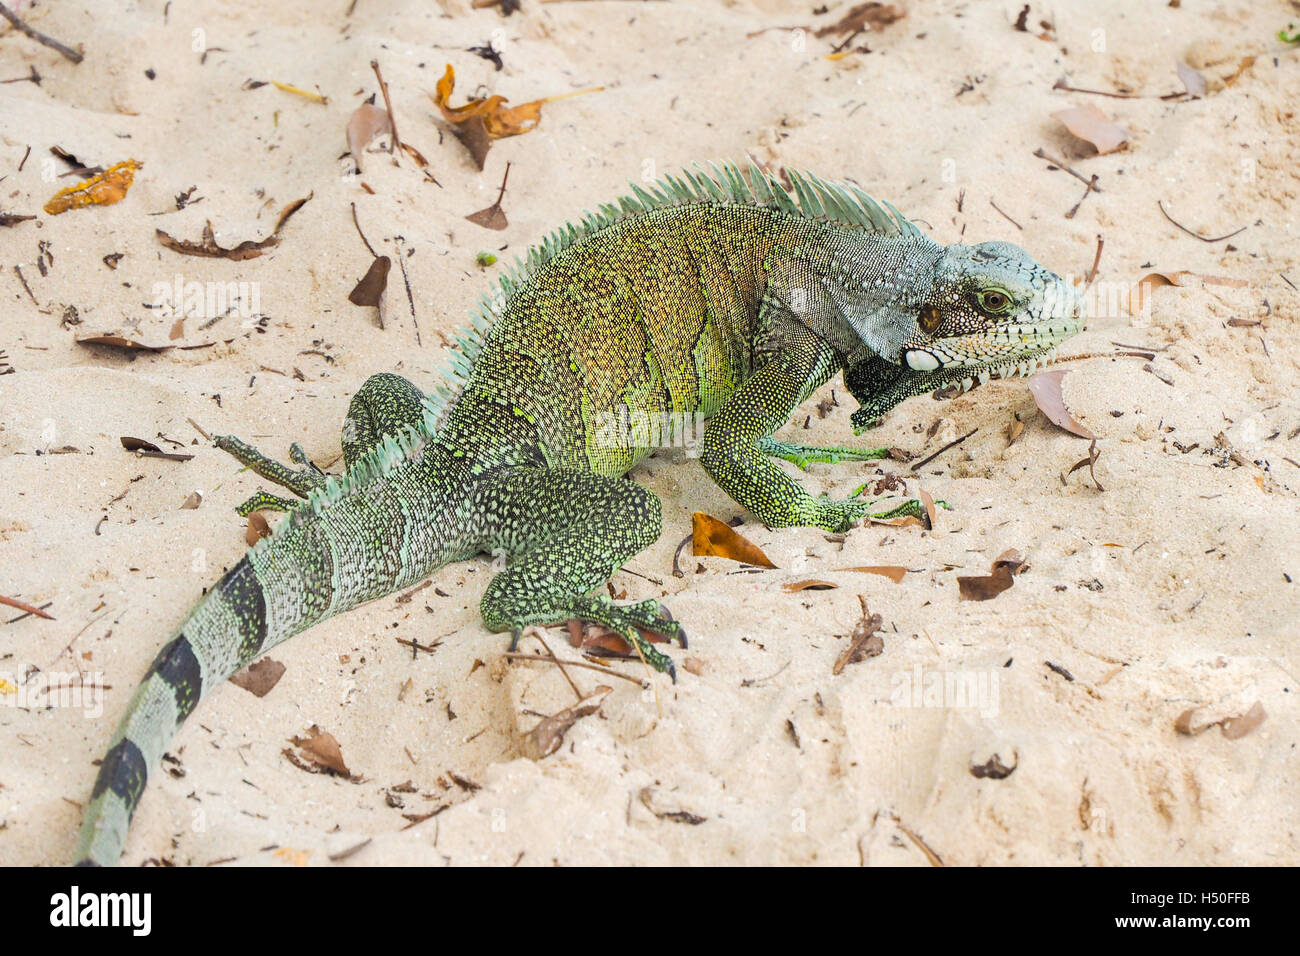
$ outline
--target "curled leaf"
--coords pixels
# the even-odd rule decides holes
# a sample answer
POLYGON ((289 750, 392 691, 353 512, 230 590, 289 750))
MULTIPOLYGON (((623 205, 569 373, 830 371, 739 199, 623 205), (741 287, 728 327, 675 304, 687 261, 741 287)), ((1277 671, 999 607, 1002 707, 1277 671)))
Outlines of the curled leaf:
POLYGON ((307 757, 319 767, 348 778, 353 777, 343 759, 340 746, 335 738, 314 723, 306 732, 306 736, 292 738, 291 743, 300 748, 307 757))
POLYGON ((1113 122, 1097 107, 1090 104, 1082 107, 1075 107, 1050 114, 1063 124, 1071 134, 1093 145, 1099 154, 1105 154, 1117 150, 1128 141, 1129 133, 1125 128, 1113 122))
POLYGON ((827 590, 839 588, 837 584, 829 581, 813 579, 799 581, 789 582, 781 586, 786 592, 795 593, 810 590, 827 590))
POLYGON ((366 146, 376 138, 385 135, 391 135, 393 129, 390 115, 386 109, 382 109, 371 103, 364 103, 353 112, 345 129, 349 150, 359 172, 362 168, 362 154, 366 146))
POLYGON ((1015 550, 1007 550, 1000 555, 992 562, 990 574, 982 576, 958 576, 960 600, 986 601, 994 598, 1012 586, 1014 582, 1014 574, 1024 566, 1023 560, 1015 550))
POLYGON ((1140 279, 1129 292, 1125 305, 1130 314, 1136 315, 1145 309, 1154 289, 1166 286, 1195 286, 1195 279, 1206 285, 1222 285, 1230 287, 1249 287, 1249 281, 1226 276, 1200 274, 1184 270, 1169 272, 1151 272, 1140 279))
POLYGON ((598 711, 605 697, 612 692, 612 688, 601 684, 591 694, 569 707, 542 720, 522 738, 519 749, 524 756, 536 761, 556 752, 563 742, 565 733, 580 719, 598 711))
POLYGON ((279 231, 291 216, 313 197, 309 196, 290 202, 280 213, 270 235, 259 241, 246 240, 231 249, 217 245, 210 221, 205 223, 201 241, 197 242, 177 239, 160 229, 156 229, 156 236, 161 244, 181 254, 203 257, 222 258, 238 261, 258 257, 267 249, 276 246, 279 241, 279 231))
POLYGON ((1028 388, 1038 408, 1056 425, 1071 433, 1090 440, 1095 440, 1096 436, 1085 426, 1076 421, 1066 406, 1062 395, 1062 381, 1069 369, 1054 369, 1035 374, 1028 380, 1028 388))
POLYGON ((776 567, 761 549, 735 531, 729 526, 713 516, 697 511, 693 517, 693 553, 697 556, 717 556, 760 567, 769 568, 776 567))

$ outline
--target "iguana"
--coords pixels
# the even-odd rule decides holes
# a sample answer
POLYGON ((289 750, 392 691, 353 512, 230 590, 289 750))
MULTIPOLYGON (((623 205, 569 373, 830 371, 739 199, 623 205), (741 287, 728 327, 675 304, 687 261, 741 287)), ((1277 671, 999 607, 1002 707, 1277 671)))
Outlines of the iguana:
POLYGON ((852 420, 859 431, 910 395, 1028 371, 1082 326, 1081 299, 1070 285, 1008 242, 942 246, 897 211, 860 190, 789 169, 790 190, 765 171, 726 164, 669 175, 558 229, 508 270, 453 350, 452 368, 430 396, 394 373, 373 375, 351 401, 342 436, 345 474, 327 477, 294 444, 290 469, 229 435, 215 441, 253 471, 305 499, 302 503, 260 492, 239 509, 274 508, 290 512, 271 536, 255 544, 210 590, 159 653, 133 697, 99 769, 80 835, 78 858, 89 865, 116 862, 151 768, 204 694, 278 643, 337 613, 413 585, 441 566, 483 552, 504 551, 510 562, 487 586, 480 608, 487 629, 519 636, 523 628, 572 620, 596 623, 622 636, 651 666, 676 678, 671 659, 651 646, 646 633, 686 643, 686 630, 655 600, 620 606, 592 592, 661 533, 661 505, 655 494, 623 476, 652 450, 638 433, 605 427, 614 413, 659 422, 679 416, 710 415, 698 451, 701 466, 726 493, 770 527, 809 526, 840 533, 865 516, 917 514, 919 501, 884 511, 871 501, 811 497, 773 461, 855 461, 882 458, 887 450, 805 447, 772 437, 802 401, 840 369, 862 407, 852 420))

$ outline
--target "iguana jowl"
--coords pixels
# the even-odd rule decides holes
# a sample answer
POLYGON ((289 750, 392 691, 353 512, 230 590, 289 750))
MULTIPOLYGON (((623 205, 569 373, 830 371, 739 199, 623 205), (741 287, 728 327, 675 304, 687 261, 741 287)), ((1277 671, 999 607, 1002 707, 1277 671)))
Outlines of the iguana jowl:
POLYGON ((481 598, 482 620, 496 632, 575 619, 598 623, 624 636, 656 669, 673 673, 672 662, 645 640, 642 630, 685 641, 685 630, 654 600, 621 607, 590 593, 661 533, 661 507, 656 495, 622 476, 653 449, 606 425, 614 412, 661 421, 676 415, 711 415, 699 448, 701 464, 718 485, 768 526, 812 526, 838 532, 869 514, 916 513, 919 502, 877 513, 869 501, 813 498, 772 461, 870 460, 887 451, 797 446, 771 437, 802 401, 840 369, 862 408, 852 419, 858 431, 913 394, 1029 371, 1082 326, 1081 301, 1071 286, 1012 244, 941 246, 886 203, 883 207, 857 188, 790 171, 793 195, 760 169, 726 165, 667 177, 556 231, 504 278, 459 342, 448 378, 430 397, 396 374, 373 375, 352 400, 343 433, 346 474, 327 478, 294 446, 297 471, 272 461, 233 437, 216 441, 257 473, 307 499, 301 504, 260 492, 242 507, 290 510, 282 525, 227 572, 164 646, 133 697, 101 765, 81 831, 78 858, 93 865, 116 862, 151 768, 204 694, 276 644, 328 617, 415 583, 446 563, 501 549, 510 559, 481 598))

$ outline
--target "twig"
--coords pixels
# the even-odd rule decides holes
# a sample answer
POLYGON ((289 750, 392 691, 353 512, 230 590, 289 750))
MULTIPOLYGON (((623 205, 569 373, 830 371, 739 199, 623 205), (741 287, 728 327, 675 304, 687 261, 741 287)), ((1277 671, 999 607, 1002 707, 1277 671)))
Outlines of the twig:
POLYGON ((6 597, 0 594, 0 604, 2 604, 23 611, 27 614, 38 616, 45 619, 53 620, 54 618, 40 609, 31 605, 16 599, 6 597))
POLYGON ((351 202, 351 210, 355 228, 364 244, 372 256, 372 258, 378 258, 378 255, 366 238, 359 224, 357 215, 355 202, 351 202))
POLYGON ((1094 174, 1091 181, 1061 161, 1049 155, 1040 146, 1032 155, 1043 160, 1065 171, 1080 181, 1089 186, 1092 191, 1101 192, 1101 188, 1096 183, 1097 178, 1094 174))
POLYGON ((1183 232, 1204 242, 1211 243, 1225 240, 1231 238, 1245 230, 1248 226, 1244 226, 1228 234, 1218 237, 1211 238, 1203 236, 1191 230, 1174 220, 1163 207, 1163 201, 1158 199, 1158 206, 1165 218, 1183 232))
POLYGON ((372 59, 370 64, 375 74, 385 103, 385 107, 389 117, 392 134, 389 144, 389 151, 392 155, 402 145, 397 131, 395 115, 392 109, 387 85, 383 80, 379 65, 377 60, 372 59))
POLYGON ((564 665, 549 647, 536 628, 531 628, 529 634, 539 642, 569 684, 575 695, 579 701, 584 700, 584 695, 579 689, 576 684, 567 671, 564 665))
POLYGON ((403 278, 408 299, 408 305, 412 318, 417 346, 422 347, 421 335, 418 325, 418 320, 414 306, 413 295, 401 248, 400 249, 394 236, 395 253, 403 278))
POLYGON ((976 427, 966 434, 945 445, 931 455, 919 462, 911 466, 911 471, 916 472, 922 467, 928 464, 945 452, 965 441, 980 429, 976 427))
POLYGON ((1104 243, 1103 237, 1098 233, 1097 240, 1097 247, 1095 257, 1090 271, 1085 283, 1085 288, 1089 287, 1095 279, 1098 269, 1104 243))
POLYGON ((1073 87, 1065 84, 1064 80, 1058 80, 1053 86, 1053 90, 1058 90, 1117 98, 1142 98, 1140 94, 1112 92, 1073 87))
POLYGON ((0 15, 21 32, 40 43, 55 50, 74 63, 79 63, 84 59, 83 54, 50 37, 35 30, 19 18, 4 4, 0 2, 0 15))
POLYGON ((1002 210, 990 199, 989 201, 991 206, 1015 226, 1019 230, 1023 231, 1023 227, 1002 210))
MULTIPOLYGON (((591 664, 586 662, 570 661, 564 666, 586 668, 606 675, 620 678, 636 684, 644 689, 651 685, 648 681, 610 668, 591 664)), ((532 654, 517 652, 506 652, 503 656, 507 659, 554 663, 559 664, 558 660, 553 657, 548 657, 538 654, 532 654)))
POLYGON ((20 266, 16 264, 12 268, 18 277, 24 289, 38 310, 44 312, 35 296, 22 273, 20 266))

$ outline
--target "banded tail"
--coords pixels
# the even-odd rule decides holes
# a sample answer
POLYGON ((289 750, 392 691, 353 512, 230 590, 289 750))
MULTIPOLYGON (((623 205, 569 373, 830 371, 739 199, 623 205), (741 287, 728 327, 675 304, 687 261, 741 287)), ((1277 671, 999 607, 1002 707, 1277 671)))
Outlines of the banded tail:
POLYGON ((327 618, 416 582, 442 565, 473 553, 458 525, 454 470, 440 448, 430 446, 417 455, 404 455, 364 481, 344 481, 314 497, 284 521, 275 534, 254 546, 217 584, 186 619, 179 632, 162 648, 133 696, 100 767, 83 822, 77 849, 78 865, 113 865, 120 857, 131 820, 150 776, 178 729, 206 693, 277 644, 327 618))

